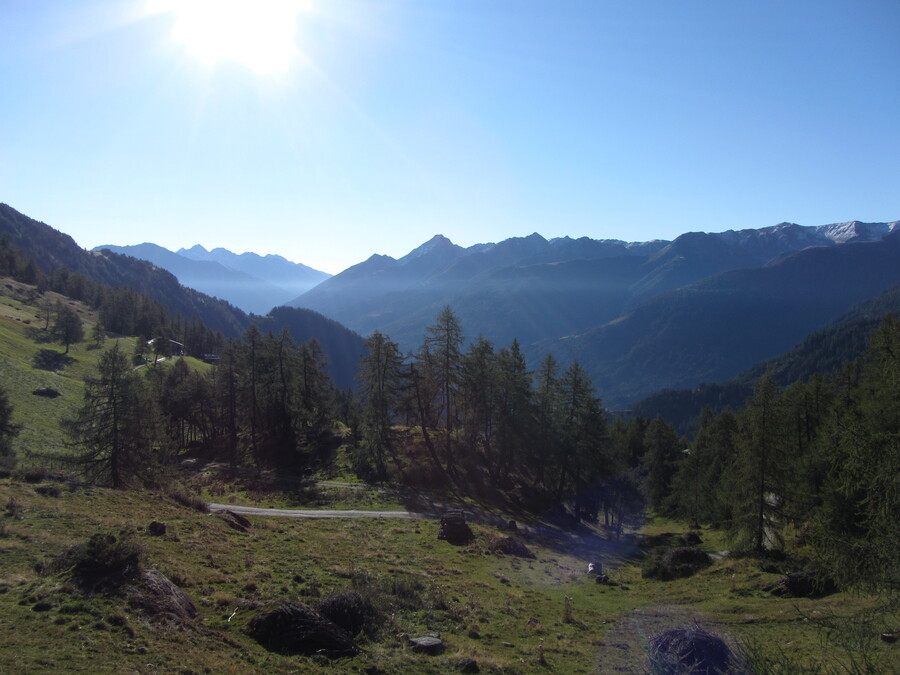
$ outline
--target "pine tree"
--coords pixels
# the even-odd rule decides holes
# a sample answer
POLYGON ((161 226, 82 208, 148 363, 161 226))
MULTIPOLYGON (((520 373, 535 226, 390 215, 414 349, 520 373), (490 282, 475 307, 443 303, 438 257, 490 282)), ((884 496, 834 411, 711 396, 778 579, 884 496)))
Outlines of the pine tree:
POLYGON ((781 505, 786 487, 783 478, 786 478, 785 431, 785 418, 781 395, 771 373, 767 373, 757 384, 754 395, 741 415, 736 455, 729 471, 729 487, 733 512, 730 533, 738 548, 748 548, 758 552, 780 544, 779 530, 783 524, 781 505))
POLYGON ((823 493, 823 503, 814 522, 813 539, 821 558, 842 585, 895 599, 900 586, 900 558, 897 554, 897 544, 900 539, 900 391, 900 321, 888 316, 874 333, 857 383, 853 384, 854 377, 844 377, 851 382, 828 428, 827 457, 829 468, 823 493))
POLYGON ((68 306, 58 302, 56 310, 56 319, 52 329, 52 333, 57 340, 65 346, 65 353, 68 354, 70 345, 81 341, 84 336, 83 324, 76 311, 68 306))
POLYGON ((395 410, 401 399, 401 392, 403 361, 398 345, 376 330, 365 342, 366 353, 362 360, 358 377, 363 404, 362 419, 362 436, 369 460, 374 464, 375 474, 381 481, 387 477, 387 469, 384 455, 394 453, 394 442, 392 429, 395 410))
POLYGON ((434 324, 428 327, 425 341, 426 353, 431 357, 433 365, 432 372, 440 393, 440 408, 445 427, 445 460, 448 472, 452 475, 455 470, 453 447, 453 435, 456 425, 456 419, 458 414, 456 397, 458 393, 462 374, 461 346, 463 341, 462 330, 459 320, 449 306, 445 306, 436 319, 434 324))
POLYGON ((460 394, 462 431, 465 447, 472 456, 478 458, 486 464, 490 475, 494 475, 498 464, 498 458, 496 454, 495 439, 497 419, 497 371, 496 356, 492 343, 480 335, 462 357, 462 377, 460 394))
POLYGON ((650 507, 661 513, 667 511, 669 499, 672 493, 672 484, 676 469, 677 463, 681 456, 682 447, 675 432, 661 417, 657 417, 650 424, 645 435, 645 454, 643 460, 647 476, 647 496, 650 507))
POLYGON ((548 464, 553 460, 553 448, 558 447, 562 429, 560 417, 562 394, 560 385, 558 364, 552 353, 548 353, 537 371, 533 374, 535 394, 536 436, 529 445, 530 451, 529 464, 535 473, 538 485, 546 487, 545 478, 548 464))
POLYGON ((534 426, 534 411, 532 403, 531 377, 517 340, 513 340, 509 349, 501 349, 497 355, 497 385, 496 389, 497 411, 497 435, 498 457, 495 480, 507 480, 512 469, 521 465, 520 461, 525 455, 523 449, 528 446, 532 438, 534 426))
POLYGON ((90 479, 119 488, 134 483, 142 483, 151 477, 157 459, 153 453, 156 442, 155 434, 159 424, 155 410, 155 405, 140 377, 130 367, 124 353, 117 344, 101 356, 99 367, 99 377, 90 379, 86 383, 83 404, 73 419, 64 422, 65 427, 74 441, 81 449, 75 460, 86 472, 90 479))

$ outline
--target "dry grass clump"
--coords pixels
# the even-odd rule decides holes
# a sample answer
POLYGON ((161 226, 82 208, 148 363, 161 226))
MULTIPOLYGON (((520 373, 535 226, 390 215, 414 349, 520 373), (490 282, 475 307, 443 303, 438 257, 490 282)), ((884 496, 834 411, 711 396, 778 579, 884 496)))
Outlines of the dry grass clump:
POLYGON ((732 672, 737 665, 737 659, 733 658, 731 651, 723 639, 697 626, 671 629, 650 638, 650 654, 651 672, 655 675, 725 675, 732 672))

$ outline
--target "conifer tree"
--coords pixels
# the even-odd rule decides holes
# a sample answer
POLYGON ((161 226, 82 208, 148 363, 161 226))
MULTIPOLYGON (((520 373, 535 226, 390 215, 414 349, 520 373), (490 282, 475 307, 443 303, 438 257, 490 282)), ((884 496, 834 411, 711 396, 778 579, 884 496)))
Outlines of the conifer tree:
POLYGON ((370 459, 373 464, 377 478, 382 480, 387 477, 385 454, 393 454, 394 443, 392 429, 395 410, 401 398, 401 389, 403 360, 397 344, 391 341, 376 330, 365 342, 366 353, 362 360, 358 377, 363 404, 362 421, 362 437, 370 459))
POLYGON ((650 506, 659 512, 666 512, 672 489, 672 482, 675 475, 677 463, 681 456, 682 447, 675 432, 660 416, 652 421, 647 429, 644 442, 645 446, 644 464, 647 476, 647 495, 650 506))
POLYGON ((524 456, 523 449, 529 444, 532 437, 534 414, 532 402, 531 377, 517 340, 514 339, 509 349, 500 349, 497 355, 497 380, 496 395, 498 416, 497 421, 497 432, 498 460, 495 479, 507 478, 513 466, 521 465, 519 460, 524 456))
POLYGON ((64 422, 65 427, 80 449, 75 461, 82 466, 91 480, 110 484, 114 488, 124 487, 133 483, 142 483, 151 477, 157 459, 153 453, 156 443, 156 432, 159 423, 155 410, 155 404, 139 375, 130 368, 127 358, 117 343, 100 357, 99 377, 90 379, 86 383, 83 404, 74 418, 64 422))
POLYGON ((462 357, 462 378, 460 395, 461 405, 461 420, 465 446, 472 456, 478 458, 487 465, 489 474, 494 475, 498 465, 495 443, 495 438, 497 419, 497 387, 496 356, 492 343, 480 335, 462 357))
POLYGON ((463 340, 461 324, 450 306, 445 306, 437 317, 434 324, 428 327, 425 342, 426 352, 432 359, 432 373, 439 391, 441 416, 444 421, 444 452, 447 469, 452 475, 455 470, 453 447, 453 436, 456 425, 457 409, 456 397, 458 393, 462 375, 461 347, 463 340))
POLYGON ((873 334, 858 383, 849 387, 828 428, 827 458, 829 465, 822 505, 814 524, 814 541, 821 558, 842 585, 896 599, 900 586, 900 558, 897 554, 897 544, 900 539, 900 391, 900 321, 888 316, 873 334))
POLYGON ((730 533, 738 548, 746 548, 758 552, 780 544, 779 530, 783 524, 781 506, 784 496, 786 471, 784 446, 785 440, 785 419, 781 396, 772 374, 767 372, 758 382, 754 394, 741 415, 736 455, 729 471, 729 490, 733 510, 730 533))
POLYGON ((56 319, 52 328, 52 333, 57 340, 65 346, 65 353, 68 354, 70 345, 81 341, 84 336, 83 324, 76 311, 72 308, 59 302, 56 309, 56 319))
POLYGON ((552 460, 553 448, 557 447, 561 433, 560 414, 562 393, 559 378, 559 366, 554 356, 548 352, 537 371, 533 375, 535 393, 536 437, 529 445, 531 450, 529 463, 535 472, 538 485, 546 486, 545 479, 547 466, 552 460))

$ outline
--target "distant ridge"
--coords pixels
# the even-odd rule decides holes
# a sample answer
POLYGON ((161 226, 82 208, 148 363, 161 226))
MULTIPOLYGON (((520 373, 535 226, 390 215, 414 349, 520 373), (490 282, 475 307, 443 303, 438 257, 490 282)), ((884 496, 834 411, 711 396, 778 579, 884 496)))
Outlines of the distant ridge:
POLYGON ((577 358, 587 368, 604 399, 616 408, 658 389, 732 376, 756 361, 774 355, 856 304, 878 293, 900 279, 900 252, 890 241, 900 235, 898 222, 869 223, 853 221, 816 226, 782 223, 766 228, 686 233, 671 241, 635 242, 562 237, 549 240, 537 234, 463 248, 438 234, 399 259, 377 254, 322 283, 289 303, 318 311, 367 336, 376 329, 396 340, 405 352, 417 349, 427 327, 445 304, 453 307, 469 340, 480 334, 501 347, 518 338, 532 368, 550 351, 564 363, 577 358), (733 338, 743 331, 754 338, 743 340, 733 338), (828 253, 846 249, 854 254, 828 253))
POLYGON ((94 251, 107 250, 147 261, 174 274, 183 285, 227 301, 245 311, 256 314, 265 314, 273 307, 286 303, 298 294, 307 291, 331 275, 274 255, 261 256, 254 253, 235 254, 223 248, 208 251, 200 245, 174 252, 152 243, 124 246, 106 245, 95 247, 94 251))
POLYGON ((311 310, 282 308, 264 316, 252 317, 231 304, 180 284, 172 273, 153 263, 109 250, 88 252, 77 245, 73 238, 0 202, 0 236, 8 236, 15 247, 34 258, 43 272, 50 276, 57 268, 64 267, 71 272, 78 273, 98 283, 113 286, 127 286, 159 302, 175 316, 200 320, 210 328, 232 338, 239 337, 251 323, 258 323, 261 330, 276 332, 287 328, 299 343, 314 337, 319 341, 328 359, 328 369, 339 389, 353 388, 363 344, 361 337, 337 322, 311 310))

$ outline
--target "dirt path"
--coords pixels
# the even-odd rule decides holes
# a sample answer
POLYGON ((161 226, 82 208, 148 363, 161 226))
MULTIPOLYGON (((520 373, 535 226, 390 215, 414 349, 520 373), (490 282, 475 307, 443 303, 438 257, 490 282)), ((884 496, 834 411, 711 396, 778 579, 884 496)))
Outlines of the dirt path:
POLYGON ((315 510, 301 509, 281 509, 210 503, 209 507, 211 511, 230 511, 244 515, 272 517, 310 518, 425 518, 430 517, 429 515, 399 510, 391 511, 353 510, 335 510, 319 509, 315 510))

